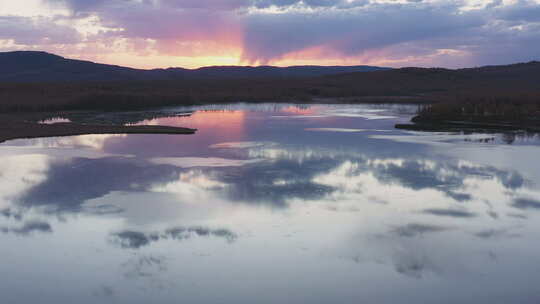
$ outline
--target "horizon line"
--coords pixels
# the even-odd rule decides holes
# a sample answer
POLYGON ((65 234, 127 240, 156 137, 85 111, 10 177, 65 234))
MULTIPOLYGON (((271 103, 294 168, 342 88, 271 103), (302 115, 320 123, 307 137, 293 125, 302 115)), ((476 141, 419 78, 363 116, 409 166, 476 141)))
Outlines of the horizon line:
POLYGON ((198 70, 206 68, 233 67, 248 68, 259 68, 263 67, 278 68, 309 67, 368 67, 392 70, 398 69, 413 68, 436 69, 455 70, 470 69, 488 67, 506 66, 524 64, 535 63, 540 62, 540 60, 532 59, 528 61, 524 61, 505 64, 491 64, 474 66, 457 68, 450 68, 438 66, 423 67, 417 66, 413 66, 391 67, 365 64, 349 65, 326 65, 322 64, 320 65, 316 64, 302 65, 290 65, 286 66, 265 64, 257 65, 209 65, 192 68, 188 68, 179 66, 171 66, 164 68, 140 68, 123 65, 99 62, 85 59, 72 58, 41 50, 16 50, 12 51, 0 51, 0 54, 17 53, 41 53, 58 57, 68 60, 87 62, 95 64, 112 66, 137 70, 147 71, 175 69, 192 70, 198 70))

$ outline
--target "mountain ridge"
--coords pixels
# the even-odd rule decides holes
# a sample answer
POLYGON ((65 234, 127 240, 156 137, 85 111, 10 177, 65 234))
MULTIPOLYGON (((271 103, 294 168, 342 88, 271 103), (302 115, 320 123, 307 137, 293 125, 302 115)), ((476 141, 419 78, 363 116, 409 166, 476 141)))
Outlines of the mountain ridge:
POLYGON ((294 69, 289 69, 288 76, 280 76, 284 68, 266 67, 241 67, 203 68, 195 72, 159 70, 156 77, 156 70, 143 70, 143 78, 140 70, 85 62, 74 61, 53 55, 41 53, 35 61, 29 60, 23 62, 31 68, 16 70, 22 63, 9 62, 3 67, 0 78, 42 79, 38 82, 0 82, 0 110, 8 111, 107 110, 123 109, 128 110, 154 107, 233 102, 348 102, 352 103, 369 102, 379 103, 388 102, 409 102, 428 103, 432 102, 455 103, 540 103, 540 62, 536 61, 506 65, 454 69, 409 67, 367 72, 341 73, 312 76, 319 72, 308 71, 310 76, 290 76, 307 74, 301 67, 299 74, 294 74, 294 69), (66 62, 70 63, 67 67, 61 64, 51 67, 50 62, 66 62), (106 81, 102 76, 104 69, 109 77, 106 81), (57 81, 68 76, 72 77, 67 81, 57 81), (70 64, 76 62, 77 70, 70 64), (164 77, 162 73, 174 75, 164 77), (248 76, 253 72, 257 76, 248 76), (48 76, 44 81, 42 75, 48 76))
POLYGON ((283 78, 314 77, 345 73, 389 70, 390 68, 361 65, 353 66, 326 66, 304 65, 284 67, 268 66, 211 66, 192 69, 177 67, 150 69, 140 69, 92 62, 88 61, 72 59, 41 51, 14 51, 14 52, 0 52, 0 65, 2 69, 0 76, 0 82, 12 83, 17 82, 71 82, 104 81, 164 80, 199 79, 261 78, 283 78))

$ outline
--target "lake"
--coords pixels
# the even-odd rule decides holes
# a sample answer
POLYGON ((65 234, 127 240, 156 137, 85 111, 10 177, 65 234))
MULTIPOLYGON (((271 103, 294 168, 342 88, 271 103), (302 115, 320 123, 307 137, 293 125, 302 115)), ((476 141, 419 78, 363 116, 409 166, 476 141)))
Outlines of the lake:
POLYGON ((341 105, 233 104, 164 109, 161 117, 131 123, 152 124, 198 128, 196 135, 100 135, 14 140, 0 144, 0 238, 3 261, 0 265, 2 303, 458 303, 540 303, 540 170, 538 137, 491 134, 460 134, 411 132, 393 129, 396 123, 407 123, 417 110, 415 105, 341 105))

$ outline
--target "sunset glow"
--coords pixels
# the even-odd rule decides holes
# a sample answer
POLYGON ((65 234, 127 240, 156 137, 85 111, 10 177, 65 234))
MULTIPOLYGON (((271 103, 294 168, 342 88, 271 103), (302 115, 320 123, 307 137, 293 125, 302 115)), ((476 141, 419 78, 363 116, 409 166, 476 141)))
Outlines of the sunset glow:
POLYGON ((67 57, 140 68, 195 67, 215 65, 333 65, 434 66, 457 67, 490 64, 502 64, 531 60, 540 53, 540 46, 536 43, 540 34, 539 0, 501 1, 477 0, 456 1, 436 0, 429 1, 297 0, 282 1, 274 0, 110 0, 33 0, 19 1, 7 0, 0 3, 0 51, 25 50, 43 50, 67 57))
POLYGON ((199 131, 213 138, 226 138, 229 140, 242 140, 245 136, 245 112, 243 111, 204 110, 195 112, 191 115, 185 118, 169 117, 161 118, 149 121, 144 121, 139 124, 144 125, 160 125, 190 127, 200 129, 199 131))

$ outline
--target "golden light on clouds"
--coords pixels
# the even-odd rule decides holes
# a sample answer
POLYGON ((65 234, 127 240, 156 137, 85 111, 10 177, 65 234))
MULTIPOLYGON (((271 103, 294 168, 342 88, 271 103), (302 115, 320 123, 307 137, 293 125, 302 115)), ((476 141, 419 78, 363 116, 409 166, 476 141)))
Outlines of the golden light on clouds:
POLYGON ((145 69, 176 67, 193 68, 216 65, 328 65, 433 66, 457 67, 487 64, 503 64, 537 59, 540 52, 540 0, 467 0, 463 1, 429 0, 424 1, 362 0, 288 1, 268 0, 65 0, 27 0, 23 1, 0 1, 0 51, 29 50, 41 50, 67 57, 145 69))

